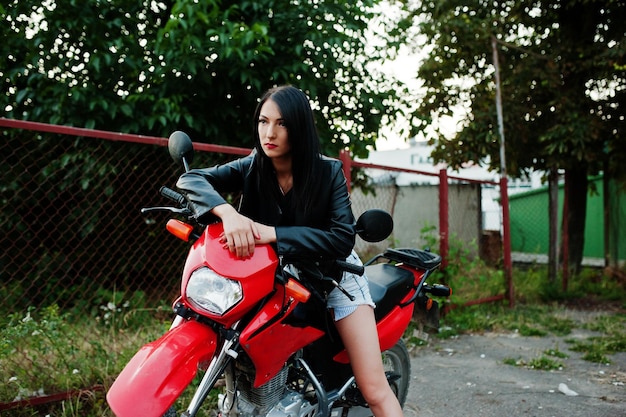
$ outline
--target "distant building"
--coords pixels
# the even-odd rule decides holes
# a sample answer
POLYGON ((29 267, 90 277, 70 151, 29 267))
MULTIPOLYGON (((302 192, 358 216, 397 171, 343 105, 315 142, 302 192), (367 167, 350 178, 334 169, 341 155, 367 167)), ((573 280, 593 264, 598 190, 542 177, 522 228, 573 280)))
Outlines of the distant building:
MULTIPOLYGON (((370 152, 369 157, 365 160, 357 159, 361 162, 427 172, 434 174, 438 174, 440 170, 446 168, 446 164, 435 164, 431 156, 433 148, 424 141, 410 140, 408 148, 370 152)), ((485 183, 482 187, 482 196, 483 230, 501 230, 501 210, 499 204, 500 193, 498 187, 485 183)), ((432 184, 438 184, 439 180, 437 176, 422 175, 413 173, 398 172, 379 170, 372 170, 369 174, 375 182, 387 182, 394 181, 397 186, 432 184)), ((448 170, 448 175, 475 180, 499 182, 501 176, 496 172, 490 172, 484 167, 476 164, 472 164, 457 171, 448 170)), ((529 179, 509 180, 508 189, 510 195, 542 187, 542 173, 538 172, 532 174, 529 179)))

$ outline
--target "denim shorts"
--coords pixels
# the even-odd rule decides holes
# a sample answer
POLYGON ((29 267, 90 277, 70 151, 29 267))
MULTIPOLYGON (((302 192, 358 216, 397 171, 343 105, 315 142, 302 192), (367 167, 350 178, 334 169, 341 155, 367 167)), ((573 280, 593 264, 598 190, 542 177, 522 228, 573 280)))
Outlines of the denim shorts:
MULTIPOLYGON (((338 321, 348 316, 356 310, 359 305, 369 305, 375 307, 369 291, 368 281, 365 273, 361 276, 345 271, 339 285, 356 299, 350 300, 342 291, 337 288, 334 289, 328 294, 327 305, 328 310, 333 310, 334 320, 338 321)), ((345 261, 357 265, 363 264, 354 250, 345 261)))

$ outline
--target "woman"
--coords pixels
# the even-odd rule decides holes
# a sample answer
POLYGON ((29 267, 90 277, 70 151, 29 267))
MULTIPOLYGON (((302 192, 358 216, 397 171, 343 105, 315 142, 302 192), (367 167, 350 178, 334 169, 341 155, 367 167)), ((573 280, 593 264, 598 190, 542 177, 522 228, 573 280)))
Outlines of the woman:
MULTIPOLYGON (((207 224, 213 216, 219 218, 224 225, 223 244, 238 257, 247 257, 253 254, 256 244, 272 243, 281 259, 315 257, 346 260, 361 264, 353 249, 355 241, 355 223, 345 180, 340 161, 323 157, 320 153, 319 141, 310 104, 305 94, 293 86, 282 86, 268 90, 261 99, 254 116, 255 152, 248 156, 217 167, 191 171, 181 176, 176 185, 187 197, 197 218, 207 224), (238 210, 228 203, 220 194, 227 192, 243 192, 238 210)), ((375 416, 402 416, 402 410, 386 379, 381 358, 372 302, 365 278, 345 273, 341 285, 357 299, 353 302, 337 289, 330 292, 327 303, 349 356, 351 365, 359 388, 375 416)))

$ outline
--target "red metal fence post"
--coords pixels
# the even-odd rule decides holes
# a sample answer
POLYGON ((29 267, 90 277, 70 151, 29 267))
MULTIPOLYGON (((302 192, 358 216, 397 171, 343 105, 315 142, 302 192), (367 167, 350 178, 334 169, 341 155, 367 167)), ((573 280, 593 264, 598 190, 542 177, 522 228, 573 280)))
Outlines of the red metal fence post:
POLYGON ((349 193, 351 190, 351 172, 352 160, 349 151, 342 149, 340 152, 339 159, 342 161, 344 174, 346 178, 348 191, 349 193))
POLYGON ((449 243, 449 219, 448 214, 449 210, 448 189, 448 178, 446 169, 441 169, 439 175, 439 223, 440 245, 440 255, 442 258, 441 269, 444 271, 448 263, 449 243))

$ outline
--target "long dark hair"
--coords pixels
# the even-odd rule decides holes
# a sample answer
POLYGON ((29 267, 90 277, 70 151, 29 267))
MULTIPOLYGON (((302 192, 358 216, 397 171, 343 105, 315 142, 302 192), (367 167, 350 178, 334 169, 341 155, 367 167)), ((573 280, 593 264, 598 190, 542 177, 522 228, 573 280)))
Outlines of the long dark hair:
POLYGON ((262 96, 254 114, 254 140, 256 151, 256 161, 261 180, 261 187, 267 191, 268 187, 271 183, 273 191, 277 189, 276 178, 271 161, 263 151, 258 132, 258 124, 261 108, 268 99, 272 100, 278 107, 287 129, 292 158, 293 191, 298 207, 306 212, 310 210, 315 196, 320 185, 319 181, 320 175, 315 175, 321 164, 321 158, 319 138, 312 110, 307 96, 300 90, 292 86, 285 85, 270 89, 262 96))

